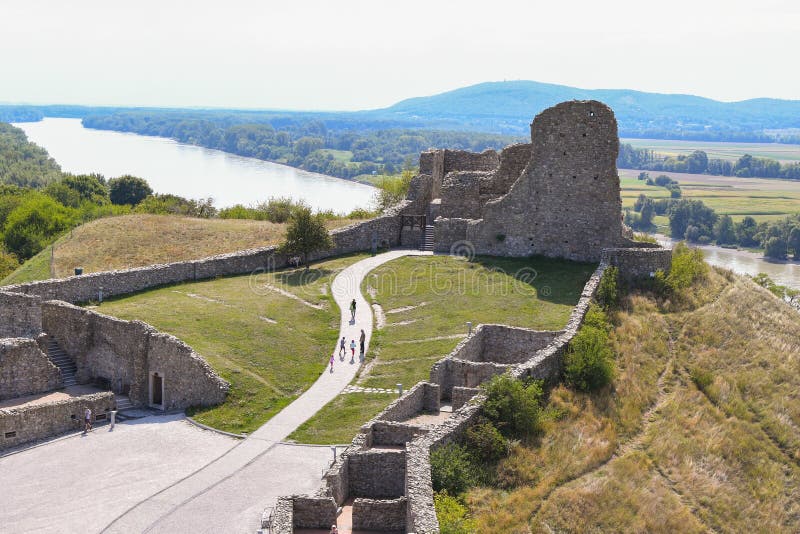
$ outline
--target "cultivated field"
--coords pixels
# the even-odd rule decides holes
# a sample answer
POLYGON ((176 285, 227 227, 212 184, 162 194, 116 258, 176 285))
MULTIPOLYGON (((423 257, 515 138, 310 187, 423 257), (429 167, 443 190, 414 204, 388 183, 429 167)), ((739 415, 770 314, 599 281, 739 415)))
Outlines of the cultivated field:
POLYGON ((761 157, 773 159, 786 163, 800 161, 800 145, 772 143, 741 143, 667 140, 641 139, 620 139, 621 143, 629 144, 636 148, 647 148, 666 155, 688 154, 696 150, 701 150, 707 153, 709 158, 736 160, 746 153, 756 157, 761 157))
MULTIPOLYGON (((366 278, 362 290, 378 305, 385 320, 379 319, 380 327, 374 332, 365 368, 354 384, 366 387, 393 389, 398 382, 407 390, 419 381, 428 379, 430 367, 451 351, 466 334, 468 320, 475 326, 481 323, 498 323, 544 330, 561 329, 564 325, 596 265, 537 257, 522 259, 480 257, 471 262, 455 257, 402 257, 378 268, 366 278)), ((307 443, 348 443, 358 428, 395 398, 391 395, 354 393, 339 396, 293 434, 290 438, 307 443)))
MULTIPOLYGON (((166 215, 137 214, 98 219, 78 227, 61 238, 53 245, 52 266, 56 278, 72 275, 75 267, 82 267, 85 273, 127 268, 194 259, 251 248, 279 244, 285 235, 286 225, 262 221, 234 219, 203 219, 166 215)), ((51 278, 51 247, 47 247, 43 252, 31 259, 0 283, 9 284, 51 278)), ((329 230, 359 221, 346 219, 328 221, 329 230)))
MULTIPOLYGON (((650 171, 650 176, 654 178, 663 173, 679 182, 684 198, 702 200, 705 204, 715 209, 718 214, 729 214, 736 222, 748 215, 759 221, 780 219, 800 212, 800 181, 726 177, 650 171)), ((636 178, 640 171, 620 169, 623 207, 631 207, 640 193, 655 198, 669 198, 670 193, 665 188, 647 185, 636 178)), ((666 217, 658 217, 655 224, 666 224, 666 217)))

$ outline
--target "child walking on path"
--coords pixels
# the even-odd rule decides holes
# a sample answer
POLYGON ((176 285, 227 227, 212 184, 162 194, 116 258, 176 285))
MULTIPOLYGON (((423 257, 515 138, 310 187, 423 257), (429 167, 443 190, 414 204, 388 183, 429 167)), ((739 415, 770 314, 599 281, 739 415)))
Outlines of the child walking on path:
POLYGON ((330 373, 333 373, 333 370, 335 358, 334 355, 331 355, 330 360, 330 373))
POLYGON ((351 342, 350 346, 352 353, 352 358, 350 359, 354 358, 356 346, 356 343, 354 339, 352 339, 351 342))

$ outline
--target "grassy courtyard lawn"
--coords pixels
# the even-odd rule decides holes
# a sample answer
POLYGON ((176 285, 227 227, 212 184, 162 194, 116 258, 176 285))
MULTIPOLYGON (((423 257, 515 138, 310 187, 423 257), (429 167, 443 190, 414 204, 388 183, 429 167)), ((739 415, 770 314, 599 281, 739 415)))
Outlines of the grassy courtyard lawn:
MULTIPOLYGON (((466 322, 471 321, 476 326, 481 323, 497 323, 546 330, 563 328, 584 286, 595 267, 594 264, 570 262, 539 257, 518 259, 479 257, 472 261, 453 257, 434 256, 430 257, 404 257, 385 264, 366 277, 362 290, 375 303, 382 307, 387 323, 374 333, 365 367, 355 382, 364 387, 393 388, 400 382, 407 391, 421 380, 427 380, 432 365, 451 351, 466 334, 466 322)), ((346 394, 336 399, 292 437, 298 441, 315 438, 314 443, 338 443, 350 441, 361 424, 354 424, 335 436, 335 441, 321 441, 326 434, 323 429, 337 427, 339 414, 338 403, 346 402, 362 412, 353 418, 362 424, 368 420, 392 400, 392 396, 367 398, 364 394, 346 394)))
POLYGON ((376 415, 398 396, 394 394, 376 393, 343 394, 338 396, 310 419, 300 426, 289 438, 300 443, 315 444, 345 444, 349 443, 362 425, 376 415))
POLYGON ((124 319, 144 321, 185 341, 207 360, 220 375, 232 384, 225 404, 189 411, 198 421, 219 429, 237 433, 255 430, 310 386, 324 369, 338 335, 340 311, 328 293, 332 278, 341 270, 365 256, 355 255, 315 263, 310 271, 288 270, 254 276, 239 276, 166 287, 102 303, 97 311, 124 319), (293 294, 301 300, 290 298, 275 289, 293 294))

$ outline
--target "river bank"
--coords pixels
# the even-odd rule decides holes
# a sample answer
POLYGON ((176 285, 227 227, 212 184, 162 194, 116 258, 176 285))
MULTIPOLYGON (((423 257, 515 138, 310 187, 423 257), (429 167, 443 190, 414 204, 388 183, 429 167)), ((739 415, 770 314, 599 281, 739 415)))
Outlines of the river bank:
MULTIPOLYGON (((777 283, 783 285, 800 290, 800 261, 784 260, 774 260, 765 258, 762 254, 746 250, 725 248, 713 245, 705 245, 689 244, 695 248, 699 248, 704 252, 706 260, 709 264, 729 269, 737 273, 753 276, 763 272, 777 283)), ((662 246, 672 248, 678 241, 662 234, 652 234, 662 246)))

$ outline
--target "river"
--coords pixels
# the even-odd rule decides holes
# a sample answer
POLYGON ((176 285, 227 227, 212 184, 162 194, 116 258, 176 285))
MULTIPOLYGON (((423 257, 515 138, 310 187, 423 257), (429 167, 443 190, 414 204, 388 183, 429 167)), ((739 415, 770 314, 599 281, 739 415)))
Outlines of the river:
POLYGON ((46 118, 39 122, 17 123, 13 124, 24 130, 29 140, 45 148, 65 172, 77 174, 96 172, 110 178, 128 174, 145 178, 156 192, 174 194, 189 198, 213 197, 216 207, 226 207, 239 203, 247 205, 273 197, 288 197, 305 200, 313 209, 346 213, 357 207, 369 208, 376 189, 360 183, 309 172, 283 165, 181 143, 165 138, 84 128, 79 119, 46 118))
MULTIPOLYGON (((706 260, 709 264, 729 269, 740 274, 755 275, 762 272, 766 274, 778 284, 785 285, 800 290, 800 262, 765 260, 762 254, 743 250, 730 249, 707 245, 700 245, 696 247, 702 249, 706 260)), ((677 241, 660 234, 653 235, 663 246, 671 248, 677 241)))

